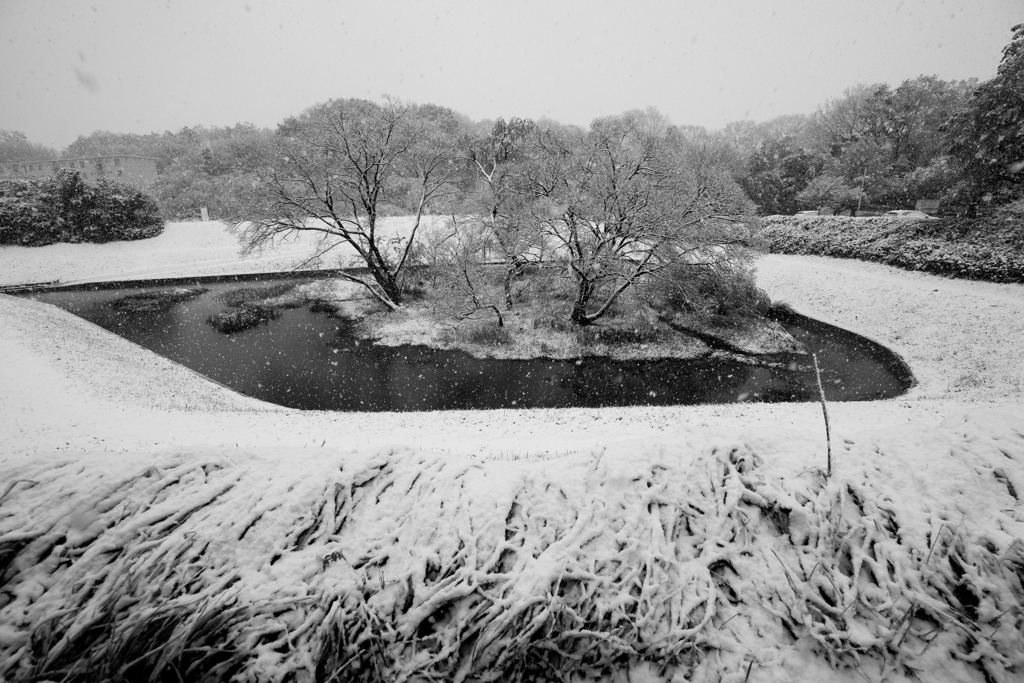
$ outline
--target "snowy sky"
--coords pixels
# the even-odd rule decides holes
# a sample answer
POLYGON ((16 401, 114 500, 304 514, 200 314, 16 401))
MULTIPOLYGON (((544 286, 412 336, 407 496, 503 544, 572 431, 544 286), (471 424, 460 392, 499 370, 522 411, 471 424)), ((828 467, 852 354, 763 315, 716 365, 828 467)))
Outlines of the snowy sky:
POLYGON ((0 129, 23 131, 31 140, 60 148, 95 130, 144 133, 177 130, 186 125, 229 125, 246 121, 269 127, 317 102, 340 97, 380 98, 383 94, 449 106, 475 119, 520 116, 586 124, 595 117, 653 104, 675 123, 718 127, 738 119, 765 120, 781 114, 813 112, 818 105, 858 82, 899 82, 925 73, 947 79, 993 76, 1014 24, 1024 22, 1022 0, 821 0, 531 1, 301 0, 0 0, 0 129))

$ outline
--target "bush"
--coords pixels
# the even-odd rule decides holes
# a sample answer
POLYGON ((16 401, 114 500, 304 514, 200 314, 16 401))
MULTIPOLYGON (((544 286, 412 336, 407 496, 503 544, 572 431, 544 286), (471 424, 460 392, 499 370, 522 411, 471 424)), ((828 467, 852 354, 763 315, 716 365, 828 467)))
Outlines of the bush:
POLYGON ((278 311, 271 307, 259 305, 244 305, 237 308, 208 317, 206 322, 222 333, 229 334, 246 330, 275 319, 279 316, 278 311))
POLYGON ((144 239, 156 236, 163 231, 164 224, 155 201, 151 197, 131 186, 106 180, 93 184, 84 184, 77 170, 63 169, 55 176, 41 179, 0 181, 0 244, 14 244, 26 246, 39 246, 61 242, 101 242, 144 239))
POLYGON ((680 264, 648 285, 645 294, 652 308, 663 313, 685 313, 704 318, 714 317, 737 317, 763 315, 771 305, 768 296, 756 286, 752 270, 740 263, 725 262, 714 266, 699 266, 680 264))
POLYGON ((771 253, 817 255, 873 261, 911 270, 917 270, 953 277, 1001 282, 1024 282, 1024 225, 1019 221, 989 217, 978 219, 963 218, 919 221, 889 218, 812 217, 795 220, 791 217, 776 216, 765 219, 765 227, 760 236, 771 253))

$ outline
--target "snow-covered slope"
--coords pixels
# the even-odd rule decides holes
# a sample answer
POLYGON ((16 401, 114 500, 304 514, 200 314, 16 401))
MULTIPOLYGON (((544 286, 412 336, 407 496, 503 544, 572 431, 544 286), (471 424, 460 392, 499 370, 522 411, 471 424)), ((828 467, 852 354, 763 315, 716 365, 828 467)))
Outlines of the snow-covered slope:
POLYGON ((599 675, 630 668, 634 680, 744 681, 753 667, 756 681, 891 680, 1015 680, 1024 665, 1024 506, 1024 417, 984 411, 957 415, 938 426, 917 424, 853 435, 836 444, 834 477, 826 481, 818 458, 808 458, 769 433, 742 437, 684 429, 671 440, 622 441, 555 460, 493 463, 402 447, 345 452, 334 449, 187 449, 156 454, 98 454, 37 458, 6 468, 0 513, 0 549, 14 556, 0 610, 0 677, 34 674, 59 680, 69 660, 126 663, 103 648, 152 648, 178 667, 180 656, 167 642, 237 654, 248 679, 345 680, 512 680, 521 673, 599 675), (89 628, 108 634, 97 642, 89 628))

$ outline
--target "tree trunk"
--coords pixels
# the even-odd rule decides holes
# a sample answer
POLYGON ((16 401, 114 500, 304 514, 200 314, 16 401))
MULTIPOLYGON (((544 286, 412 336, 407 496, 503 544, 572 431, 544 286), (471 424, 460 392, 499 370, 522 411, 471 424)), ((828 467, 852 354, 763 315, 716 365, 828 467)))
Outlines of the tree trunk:
POLYGON ((392 280, 388 287, 383 290, 385 294, 396 307, 401 306, 403 299, 401 288, 392 280))
POLYGON ((575 300, 570 318, 572 323, 581 326, 589 325, 591 321, 587 315, 587 307, 595 288, 594 283, 588 280, 579 280, 576 301, 575 300))
POLYGON ((493 309, 497 317, 497 323, 499 327, 503 327, 504 325, 503 317, 502 317, 500 309, 496 306, 490 306, 491 309, 493 309))
POLYGON ((515 264, 510 263, 507 267, 503 282, 504 290, 505 305, 507 311, 513 311, 512 288, 512 282, 515 272, 515 264))
POLYGON ((383 294, 396 308, 402 304, 402 295, 401 288, 395 278, 385 269, 379 266, 374 265, 370 265, 371 274, 383 294))

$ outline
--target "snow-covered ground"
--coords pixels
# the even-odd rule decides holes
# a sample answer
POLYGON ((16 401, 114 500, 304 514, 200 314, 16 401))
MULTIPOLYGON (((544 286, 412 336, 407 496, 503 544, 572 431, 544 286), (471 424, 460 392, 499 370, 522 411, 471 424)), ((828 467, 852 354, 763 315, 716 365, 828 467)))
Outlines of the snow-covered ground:
MULTIPOLYGON (((219 221, 203 222, 171 222, 160 236, 148 240, 102 244, 56 244, 43 247, 0 246, 0 286, 58 281, 64 284, 92 281, 141 279, 287 271, 315 253, 317 233, 309 232, 283 242, 274 250, 241 257, 239 243, 219 221)), ((389 217, 378 220, 377 231, 383 238, 407 236, 413 223, 412 217, 389 217)), ((334 267, 339 259, 349 259, 356 254, 349 246, 343 245, 329 252, 322 267, 334 267)), ((428 228, 443 219, 426 215, 422 228, 428 228)))
MULTIPOLYGON (((375 632, 406 663, 441 654, 459 620, 475 614, 489 645, 478 643, 460 667, 504 666, 501 653, 529 647, 529 625, 578 634, 556 643, 561 650, 590 638, 634 657, 676 662, 667 673, 696 680, 771 681, 950 680, 1018 680, 1024 670, 1024 504, 1024 287, 945 279, 866 263, 809 257, 767 256, 759 261, 759 285, 797 310, 871 337, 902 354, 920 382, 908 395, 889 401, 829 404, 835 475, 826 485, 814 469, 825 466, 824 428, 819 404, 792 404, 385 414, 298 412, 250 400, 56 308, 0 295, 0 543, 30 543, 12 565, 19 574, 0 596, 0 672, 27 657, 27 632, 55 610, 73 609, 69 624, 84 624, 129 574, 167 582, 174 564, 206 568, 208 596, 232 576, 241 577, 238 599, 253 606, 294 598, 294 608, 260 612, 251 624, 286 635, 258 646, 257 669, 279 676, 288 670, 314 667, 316 642, 339 615, 332 600, 370 595, 352 614, 391 614, 375 632), (459 568, 439 583, 428 581, 434 566, 459 568), (438 635, 429 645, 413 639, 426 625, 438 635), (89 577, 102 588, 86 595, 75 587, 89 577), (433 611, 443 603, 459 607, 444 620, 433 611), (135 549, 110 557, 109 548, 135 549)), ((149 242, 0 249, 0 283, 200 274, 288 269, 301 252, 242 263, 218 224, 174 224, 149 242)), ((647 668, 634 667, 632 680, 659 680, 647 668)))

